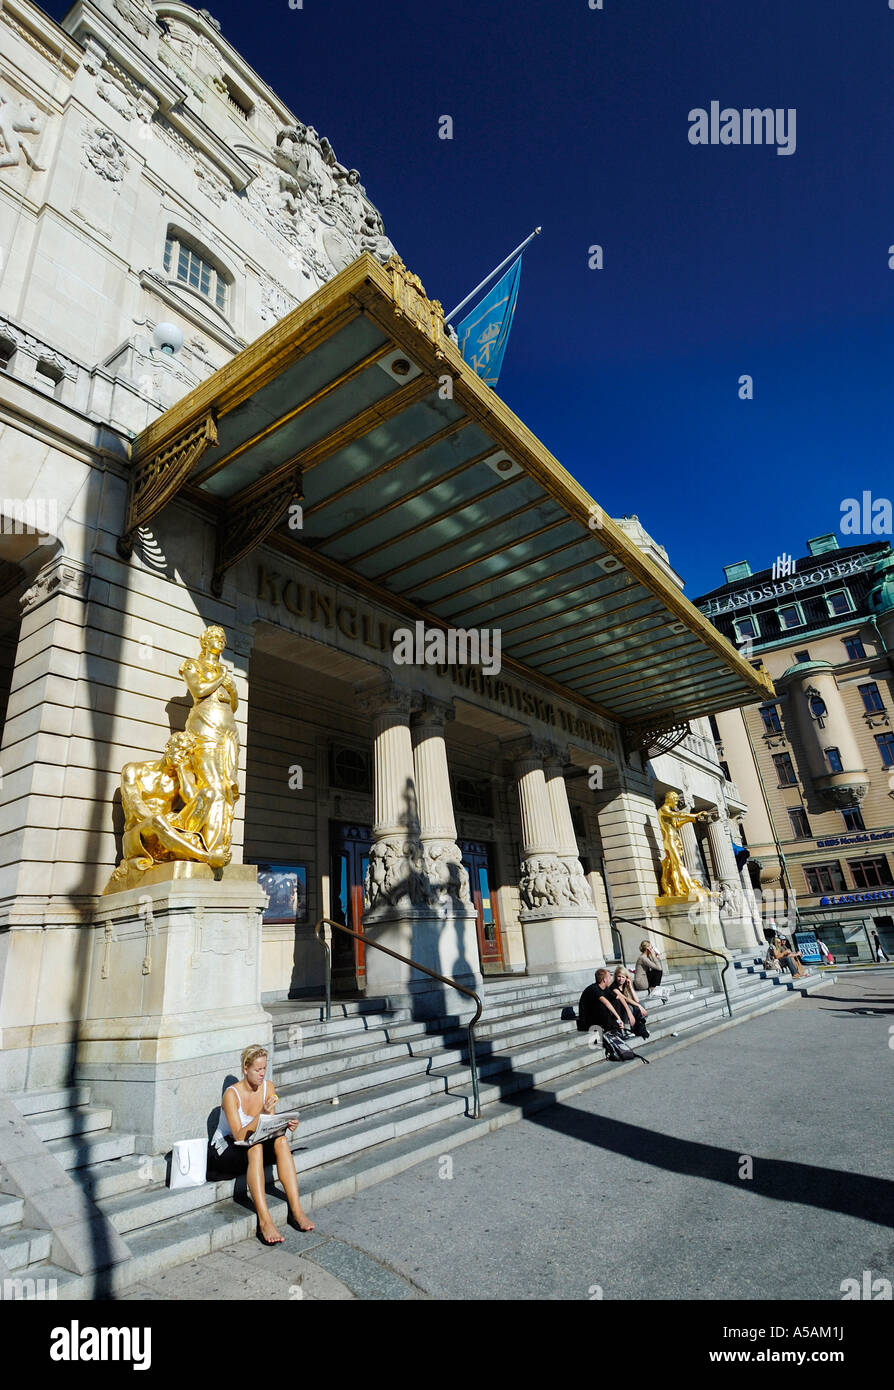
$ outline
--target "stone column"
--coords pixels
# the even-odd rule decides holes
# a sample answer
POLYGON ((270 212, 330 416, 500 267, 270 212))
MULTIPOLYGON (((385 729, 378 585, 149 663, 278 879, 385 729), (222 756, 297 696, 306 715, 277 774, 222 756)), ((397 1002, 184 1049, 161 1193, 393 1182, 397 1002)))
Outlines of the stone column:
MULTIPOLYGON (((448 884, 432 883, 421 833, 418 779, 424 787, 426 830, 452 830, 451 840, 456 850, 441 719, 439 737, 431 738, 433 723, 423 724, 419 744, 429 745, 415 757, 409 715, 422 701, 417 694, 389 680, 358 690, 360 708, 371 716, 374 745, 374 837, 365 886, 364 931, 370 943, 377 942, 473 989, 480 980, 474 925, 474 909, 451 896, 448 884)), ((367 994, 410 1001, 415 1017, 431 1017, 474 1005, 456 992, 371 946, 365 954, 367 994)), ((459 864, 439 854, 436 861, 460 889, 459 864)), ((429 842, 448 838, 431 834, 429 842)))
POLYGON ((559 975, 573 988, 590 981, 595 968, 604 963, 595 907, 579 861, 559 755, 553 747, 525 738, 505 746, 514 763, 518 789, 522 829, 521 901, 520 918, 524 932, 528 973, 559 975), (549 781, 544 770, 544 759, 549 761, 549 781))
POLYGON ((475 908, 471 899, 468 875, 457 843, 444 732, 446 722, 456 717, 452 704, 427 697, 413 721, 414 759, 418 792, 425 897, 427 905, 437 912, 439 923, 437 954, 441 964, 431 966, 474 989, 482 976, 478 944, 475 908))
POLYGON ((415 869, 421 846, 419 838, 419 815, 412 741, 409 719, 412 708, 419 701, 414 693, 389 681, 357 691, 360 710, 371 718, 374 756, 374 837, 365 892, 366 908, 379 912, 415 902, 418 896, 415 869))
POLYGON ((702 886, 707 887, 702 860, 699 852, 697 836, 693 823, 686 823, 680 829, 684 861, 689 872, 702 886))
POLYGON ((714 872, 721 894, 720 917, 726 944, 733 949, 753 945, 753 932, 751 928, 750 916, 745 903, 729 831, 728 821, 720 818, 708 824, 707 833, 714 872))
POLYGON ((420 811, 420 837, 424 842, 445 840, 455 845, 456 827, 452 803, 444 732, 446 723, 456 718, 453 706, 447 702, 426 698, 422 710, 413 717, 413 738, 414 760, 420 811))
POLYGON ((748 911, 751 929, 751 939, 747 944, 756 944, 763 948, 766 944, 762 929, 761 913, 746 865, 739 872, 739 877, 748 911))

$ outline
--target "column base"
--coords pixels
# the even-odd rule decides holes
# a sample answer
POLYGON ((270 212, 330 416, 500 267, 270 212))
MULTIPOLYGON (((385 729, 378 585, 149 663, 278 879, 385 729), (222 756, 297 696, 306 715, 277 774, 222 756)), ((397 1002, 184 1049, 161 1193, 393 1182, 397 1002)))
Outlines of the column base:
POLYGON ((414 1018, 432 1018, 460 1013, 467 1015, 475 1009, 474 1001, 450 987, 375 949, 372 943, 376 942, 433 970, 480 994, 482 983, 474 909, 459 907, 455 911, 420 908, 369 910, 364 917, 364 932, 368 945, 365 951, 366 992, 370 997, 386 996, 395 1007, 409 1007, 414 1018))
POLYGON ((532 910, 518 914, 523 929, 528 973, 554 975, 574 986, 592 983, 595 970, 605 965, 596 913, 584 911, 577 912, 549 913, 532 910))

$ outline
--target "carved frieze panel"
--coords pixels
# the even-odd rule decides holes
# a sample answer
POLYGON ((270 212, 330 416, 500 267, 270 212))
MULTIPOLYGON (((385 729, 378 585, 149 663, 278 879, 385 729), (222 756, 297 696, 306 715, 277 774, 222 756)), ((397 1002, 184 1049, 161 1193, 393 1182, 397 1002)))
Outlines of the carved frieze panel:
POLYGON ((41 134, 43 127, 39 112, 33 104, 0 90, 0 168, 27 166, 36 171, 43 171, 44 166, 38 163, 36 155, 37 139, 41 134))

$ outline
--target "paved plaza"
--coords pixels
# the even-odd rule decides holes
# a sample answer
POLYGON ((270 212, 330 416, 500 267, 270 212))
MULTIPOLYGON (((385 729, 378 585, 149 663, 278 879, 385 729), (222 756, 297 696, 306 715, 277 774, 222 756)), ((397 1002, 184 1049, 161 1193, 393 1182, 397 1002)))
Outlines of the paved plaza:
POLYGON ((800 1299, 841 1300, 841 1281, 864 1274, 894 1280, 894 1184, 890 1177, 894 1004, 894 967, 848 972, 820 993, 692 1044, 671 1044, 649 1067, 627 1062, 602 1084, 344 1201, 314 1213, 318 1230, 306 1237, 288 1229, 284 1246, 271 1251, 252 1239, 161 1275, 128 1291, 131 1299, 349 1298, 376 1299, 800 1299))

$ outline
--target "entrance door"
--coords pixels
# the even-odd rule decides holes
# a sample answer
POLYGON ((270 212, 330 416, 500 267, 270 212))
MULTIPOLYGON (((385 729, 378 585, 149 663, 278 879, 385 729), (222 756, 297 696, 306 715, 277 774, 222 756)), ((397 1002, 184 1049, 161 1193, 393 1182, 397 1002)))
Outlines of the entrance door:
MULTIPOLYGON (((358 932, 363 931, 363 887, 372 841, 372 827, 353 824, 330 822, 330 894, 332 919, 358 932)), ((362 988, 365 977, 364 945, 338 932, 333 932, 332 953, 333 987, 351 991, 362 988)))
POLYGON ((459 841, 463 862, 469 874, 471 897, 476 910, 479 952, 482 964, 502 964, 501 933, 496 901, 493 895, 493 872, 491 846, 484 842, 470 841, 459 841))

